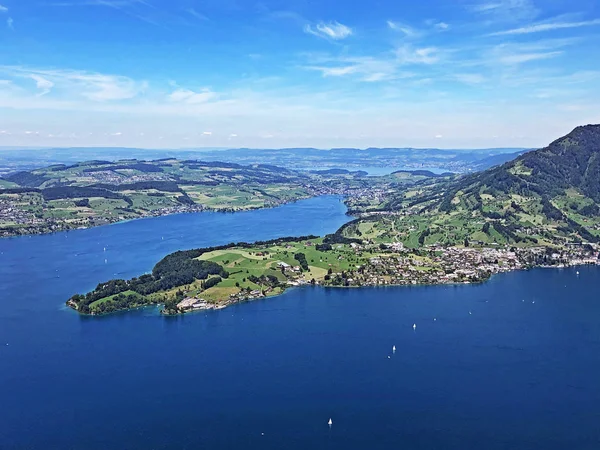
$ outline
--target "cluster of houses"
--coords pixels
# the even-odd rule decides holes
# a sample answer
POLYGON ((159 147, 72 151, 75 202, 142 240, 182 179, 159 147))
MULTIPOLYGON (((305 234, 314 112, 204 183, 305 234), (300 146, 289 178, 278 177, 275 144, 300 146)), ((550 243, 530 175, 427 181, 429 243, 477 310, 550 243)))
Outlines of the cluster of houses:
POLYGON ((374 203, 380 203, 385 200, 388 193, 388 189, 383 187, 366 186, 364 187, 353 187, 345 185, 341 183, 334 185, 314 184, 308 183, 305 187, 311 196, 334 195, 344 196, 346 198, 357 198, 370 201, 374 203))
POLYGON ((122 169, 123 174, 112 170, 104 170, 84 173, 80 173, 79 176, 84 177, 84 181, 87 183, 98 183, 116 185, 139 182, 158 181, 168 181, 172 179, 168 174, 157 172, 141 173, 137 173, 133 170, 126 169, 122 169))
MULTIPOLYGON (((574 245, 551 249, 547 247, 511 247, 507 246, 492 248, 448 247, 433 245, 418 249, 408 249, 401 243, 378 244, 350 244, 356 255, 367 253, 373 256, 363 261, 353 269, 336 273, 331 272, 323 279, 315 282, 327 286, 364 286, 474 283, 484 281, 494 274, 538 266, 564 267, 572 265, 593 264, 600 264, 599 253, 600 247, 593 245, 574 245)), ((263 290, 242 289, 220 303, 213 303, 200 298, 186 298, 177 305, 178 309, 183 312, 198 310, 220 309, 234 303, 262 298, 272 292, 274 288, 266 283, 263 290)), ((292 266, 284 262, 278 262, 277 265, 287 277, 287 286, 301 286, 315 281, 308 281, 299 266, 292 266)))
MULTIPOLYGON (((431 246, 416 251, 407 249, 400 243, 386 244, 388 252, 370 259, 363 265, 347 272, 333 274, 323 283, 327 285, 362 286, 381 285, 408 285, 431 284, 472 283, 484 281, 494 274, 516 270, 534 266, 542 266, 561 267, 585 264, 600 264, 598 249, 590 246, 574 246, 548 252, 546 247, 523 248, 476 248, 431 246)), ((368 250, 369 246, 353 245, 356 252, 368 250)))
POLYGON ((32 212, 25 209, 18 208, 12 201, 8 199, 0 198, 0 224, 7 223, 21 225, 34 225, 43 222, 41 219, 36 218, 32 212))
POLYGON ((185 312, 201 310, 205 310, 218 309, 220 306, 214 303, 211 303, 201 298, 186 298, 176 305, 179 311, 185 312))

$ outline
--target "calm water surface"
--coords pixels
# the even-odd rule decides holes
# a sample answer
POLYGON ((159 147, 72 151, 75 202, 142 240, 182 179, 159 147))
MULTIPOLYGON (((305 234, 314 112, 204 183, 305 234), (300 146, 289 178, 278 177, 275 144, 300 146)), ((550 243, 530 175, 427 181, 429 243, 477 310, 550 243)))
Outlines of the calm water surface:
POLYGON ((348 219, 338 198, 328 197, 301 202, 276 209, 236 214, 204 214, 173 216, 68 233, 0 241, 0 449, 367 449, 600 449, 600 332, 599 269, 540 270, 502 275, 478 286, 335 290, 312 288, 290 290, 279 298, 245 304, 218 311, 168 319, 157 316, 155 308, 100 318, 86 318, 62 307, 65 298, 114 276, 128 277, 149 270, 161 256, 177 249, 288 235, 331 232, 348 219))

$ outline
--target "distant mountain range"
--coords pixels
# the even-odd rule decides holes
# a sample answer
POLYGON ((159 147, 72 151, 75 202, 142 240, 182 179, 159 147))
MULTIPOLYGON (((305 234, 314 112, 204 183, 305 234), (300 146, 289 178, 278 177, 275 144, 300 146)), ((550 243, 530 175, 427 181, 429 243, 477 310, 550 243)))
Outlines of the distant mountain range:
POLYGON ((418 149, 410 148, 370 148, 365 150, 349 148, 325 150, 310 148, 296 148, 273 150, 251 149, 240 149, 218 150, 213 149, 165 150, 126 148, 51 148, 49 149, 0 149, 0 176, 17 171, 30 170, 56 164, 71 164, 82 161, 97 160, 117 161, 126 158, 142 160, 152 160, 164 158, 199 159, 206 161, 219 161, 243 164, 268 164, 295 169, 317 170, 340 169, 356 171, 371 167, 398 169, 432 169, 460 173, 466 173, 485 169, 510 160, 527 150, 499 148, 495 149, 465 150, 418 149))

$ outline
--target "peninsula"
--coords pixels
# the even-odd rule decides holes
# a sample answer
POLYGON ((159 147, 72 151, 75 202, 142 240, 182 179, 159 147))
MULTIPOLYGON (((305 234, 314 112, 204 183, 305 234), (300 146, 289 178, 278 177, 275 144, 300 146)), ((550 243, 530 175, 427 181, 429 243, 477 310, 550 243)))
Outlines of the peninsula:
POLYGON ((483 282, 496 273, 540 266, 559 267, 582 264, 597 264, 600 238, 600 125, 579 128, 544 149, 524 154, 512 162, 475 174, 462 177, 426 177, 417 182, 390 188, 383 194, 351 203, 360 217, 346 224, 335 233, 321 238, 316 236, 293 237, 253 243, 234 243, 218 247, 176 252, 166 257, 156 265, 151 273, 129 280, 114 280, 101 284, 87 295, 75 295, 66 303, 83 314, 103 314, 151 304, 163 304, 163 314, 177 314, 192 310, 220 308, 238 302, 279 294, 289 287, 309 284, 336 287, 462 283, 483 282))

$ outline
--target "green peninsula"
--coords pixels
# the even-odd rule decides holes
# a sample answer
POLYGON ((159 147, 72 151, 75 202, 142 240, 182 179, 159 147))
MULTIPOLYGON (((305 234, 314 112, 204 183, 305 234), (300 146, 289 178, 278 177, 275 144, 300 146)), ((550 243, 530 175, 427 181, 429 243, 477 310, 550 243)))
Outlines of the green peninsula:
POLYGON ((362 196, 355 195, 346 201, 359 217, 340 228, 336 233, 321 238, 316 236, 292 237, 253 243, 234 243, 217 247, 176 252, 166 257, 156 265, 151 273, 129 280, 113 280, 101 284, 91 293, 73 296, 66 304, 82 313, 97 315, 152 304, 163 304, 163 314, 177 314, 192 310, 221 308, 238 302, 280 294, 290 287, 309 284, 336 287, 462 283, 483 282, 496 273, 539 266, 559 267, 582 264, 597 264, 600 236, 600 125, 579 127, 544 149, 527 153, 513 161, 480 173, 459 177, 445 176, 437 177, 421 174, 400 172, 387 177, 385 187, 362 187, 362 196), (406 177, 420 179, 407 183, 396 182, 406 177))

